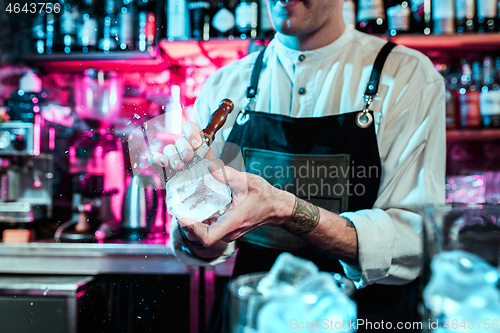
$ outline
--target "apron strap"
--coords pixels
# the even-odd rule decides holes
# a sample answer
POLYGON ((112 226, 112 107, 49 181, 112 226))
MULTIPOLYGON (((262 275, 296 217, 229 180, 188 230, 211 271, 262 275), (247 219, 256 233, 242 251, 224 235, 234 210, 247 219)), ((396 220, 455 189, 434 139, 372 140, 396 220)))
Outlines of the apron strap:
MULTIPOLYGON (((378 54, 374 63, 367 86, 365 92, 365 96, 370 96, 373 98, 377 93, 380 79, 383 67, 387 58, 389 54, 392 50, 397 44, 389 41, 383 47, 378 54)), ((247 99, 251 100, 256 97, 257 92, 258 84, 260 73, 262 67, 265 48, 260 51, 260 52, 255 61, 252 72, 250 86, 248 86, 246 94, 247 99)))
POLYGON ((264 47, 260 52, 254 64, 253 70, 252 70, 250 86, 247 89, 246 95, 247 99, 251 100, 256 97, 257 91, 259 78, 263 62, 263 58, 264 54, 266 48, 264 47))
POLYGON ((382 70, 388 55, 397 44, 391 42, 387 42, 378 54, 374 63, 366 89, 364 95, 366 96, 370 96, 374 97, 377 93, 382 70))

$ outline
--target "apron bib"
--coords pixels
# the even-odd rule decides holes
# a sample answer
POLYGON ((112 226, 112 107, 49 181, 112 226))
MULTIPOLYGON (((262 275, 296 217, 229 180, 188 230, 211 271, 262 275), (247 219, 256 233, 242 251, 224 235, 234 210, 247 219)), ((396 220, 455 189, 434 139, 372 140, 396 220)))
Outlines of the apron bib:
MULTIPOLYGON (((249 110, 256 95, 264 50, 258 56, 252 72, 251 83, 247 89, 248 107, 240 112, 227 141, 238 145, 242 150, 246 171, 260 176, 276 187, 288 191, 305 200, 334 213, 372 208, 377 197, 380 181, 381 165, 372 113, 368 108, 377 92, 382 68, 386 58, 395 44, 387 43, 377 56, 365 93, 365 106, 363 110, 338 115, 308 118, 298 118, 249 110)), ((262 226, 238 239, 238 250, 233 277, 259 271, 268 271, 280 253, 286 251, 314 262, 320 270, 332 272, 344 272, 337 260, 321 252, 312 245, 281 228, 262 226)), ((358 308, 358 318, 374 322, 383 320, 392 322, 416 320, 409 305, 409 289, 414 290, 410 285, 402 286, 372 285, 356 292, 355 297, 358 308)), ((227 164, 235 158, 234 151, 223 149, 221 159, 227 164)), ((220 333, 228 330, 218 328, 220 333)))

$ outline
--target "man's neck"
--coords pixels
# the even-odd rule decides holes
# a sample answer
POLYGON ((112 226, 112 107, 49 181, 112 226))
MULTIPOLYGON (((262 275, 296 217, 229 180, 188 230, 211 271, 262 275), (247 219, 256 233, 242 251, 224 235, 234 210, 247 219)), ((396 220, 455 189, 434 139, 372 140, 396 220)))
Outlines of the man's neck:
POLYGON ((279 34, 279 41, 287 47, 291 49, 302 51, 311 50, 317 49, 328 45, 332 43, 340 37, 345 29, 345 25, 343 21, 339 21, 334 29, 321 29, 313 33, 307 35, 301 36, 294 36, 279 34))

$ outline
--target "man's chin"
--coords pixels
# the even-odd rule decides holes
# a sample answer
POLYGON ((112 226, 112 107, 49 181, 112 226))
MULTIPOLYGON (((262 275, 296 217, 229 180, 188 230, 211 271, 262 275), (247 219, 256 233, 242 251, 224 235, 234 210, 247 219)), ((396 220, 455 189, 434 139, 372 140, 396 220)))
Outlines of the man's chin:
POLYGON ((291 24, 287 24, 287 22, 284 22, 278 30, 276 31, 284 35, 294 37, 298 37, 302 35, 304 33, 303 32, 300 28, 295 25, 291 24))

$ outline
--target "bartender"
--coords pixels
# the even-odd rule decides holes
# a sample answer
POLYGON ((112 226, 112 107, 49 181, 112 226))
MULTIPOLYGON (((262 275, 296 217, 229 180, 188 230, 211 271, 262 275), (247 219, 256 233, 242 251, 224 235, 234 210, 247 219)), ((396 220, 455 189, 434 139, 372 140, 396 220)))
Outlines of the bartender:
MULTIPOLYGON (((217 136, 219 142, 233 143, 241 147, 247 173, 225 166, 227 181, 233 190, 233 205, 224 214, 208 221, 180 221, 172 224, 173 247, 178 258, 189 265, 217 265, 238 250, 233 276, 269 270, 277 256, 284 251, 312 260, 324 271, 343 271, 354 283, 358 290, 355 296, 358 307, 358 318, 374 322, 418 322, 416 306, 416 280, 421 270, 422 246, 422 219, 417 210, 424 205, 445 202, 445 96, 444 81, 427 57, 416 51, 355 30, 344 25, 342 14, 343 0, 268 0, 268 8, 277 33, 264 51, 254 53, 224 67, 208 78, 195 105, 195 122, 186 122, 183 127, 184 136, 154 156, 154 163, 168 165, 179 171, 193 156, 193 149, 201 145, 200 129, 206 126, 219 101, 227 97, 235 103, 235 110, 217 136)), ((226 164, 232 160, 234 154, 223 149, 221 158, 226 164)), ((223 181, 219 170, 213 175, 223 181)))

